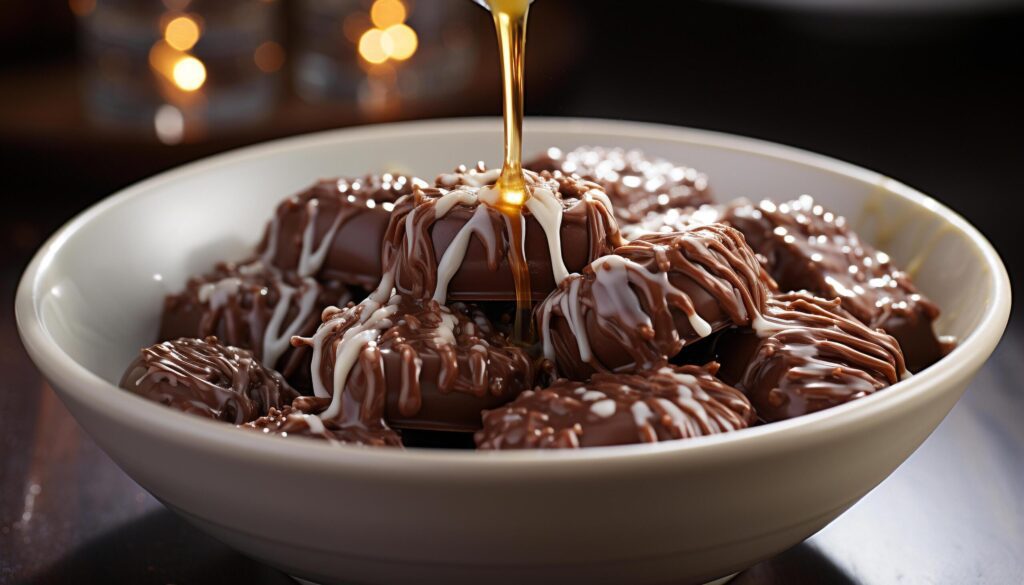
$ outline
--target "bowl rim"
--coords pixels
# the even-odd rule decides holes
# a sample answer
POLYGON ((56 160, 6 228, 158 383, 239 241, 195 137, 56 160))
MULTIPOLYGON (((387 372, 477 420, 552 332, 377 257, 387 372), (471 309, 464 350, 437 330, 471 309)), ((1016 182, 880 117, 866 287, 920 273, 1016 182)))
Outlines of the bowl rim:
POLYGON ((275 140, 228 151, 165 171, 125 188, 85 209, 56 231, 32 258, 19 283, 15 303, 16 321, 22 341, 36 365, 61 396, 104 410, 106 416, 124 417, 127 424, 171 442, 184 443, 193 440, 204 449, 217 449, 255 461, 276 458, 291 465, 323 465, 383 472, 445 471, 466 475, 480 471, 520 473, 526 468, 539 466, 545 470, 577 470, 581 464, 613 460, 641 465, 684 455, 690 459, 721 458, 803 443, 819 433, 835 432, 918 399, 944 386, 943 381, 972 373, 988 358, 1000 340, 1010 314, 1011 298, 1009 277, 999 256, 987 239, 960 215, 925 194, 881 174, 827 156, 763 140, 719 132, 643 122, 581 118, 528 118, 524 130, 556 132, 566 137, 590 133, 619 134, 634 141, 661 140, 690 143, 773 158, 841 175, 870 184, 937 214, 970 240, 987 269, 992 295, 975 329, 947 356, 920 373, 879 393, 822 411, 737 432, 651 444, 614 446, 575 450, 481 452, 422 448, 405 450, 336 445, 311 440, 293 441, 241 432, 225 424, 178 412, 126 392, 77 363, 56 344, 41 321, 38 300, 42 277, 70 238, 95 218, 132 199, 154 193, 162 185, 249 159, 318 146, 424 134, 499 133, 498 117, 425 120, 363 126, 325 131, 275 140))

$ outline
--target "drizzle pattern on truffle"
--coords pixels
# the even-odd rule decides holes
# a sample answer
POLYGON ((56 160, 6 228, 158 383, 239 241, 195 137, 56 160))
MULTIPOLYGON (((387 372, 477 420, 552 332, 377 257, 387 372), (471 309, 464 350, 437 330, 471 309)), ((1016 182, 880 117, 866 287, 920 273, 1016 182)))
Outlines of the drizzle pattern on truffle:
POLYGON ((718 344, 718 356, 723 365, 720 376, 747 394, 761 419, 770 422, 820 410, 866 396, 897 382, 907 374, 902 353, 896 340, 882 331, 870 329, 841 308, 840 299, 826 300, 803 293, 788 293, 770 299, 765 313, 755 323, 751 330, 736 329, 725 333, 718 344))
POLYGON ((288 404, 297 394, 277 372, 263 367, 250 351, 221 344, 214 336, 203 339, 185 338, 164 342, 141 350, 140 354, 126 372, 120 383, 122 388, 149 399, 188 413, 237 424, 253 420, 265 414, 272 408, 278 408, 288 404))
POLYGON ((613 254, 595 260, 581 272, 564 281, 535 311, 545 357, 553 362, 561 375, 584 380, 590 372, 650 369, 679 352, 685 344, 699 339, 730 325, 748 326, 762 310, 772 284, 739 233, 727 226, 712 224, 676 233, 647 235, 617 248, 613 254))
POLYGON ((889 256, 865 243, 848 226, 844 217, 827 210, 808 195, 778 204, 765 200, 757 204, 739 203, 728 207, 721 219, 743 232, 749 245, 766 259, 766 268, 782 289, 791 291, 806 290, 825 298, 842 298, 842 307, 870 328, 882 328, 899 340, 911 371, 920 370, 942 357, 949 349, 933 334, 932 325, 939 314, 938 307, 918 291, 905 273, 893 266, 889 256))
POLYGON ((478 449, 529 449, 574 448, 637 443, 647 443, 709 435, 743 429, 755 420, 753 410, 744 394, 713 377, 718 365, 712 363, 705 366, 666 367, 635 374, 596 374, 587 382, 560 379, 547 387, 525 392, 507 406, 484 413, 484 428, 476 434, 478 449))

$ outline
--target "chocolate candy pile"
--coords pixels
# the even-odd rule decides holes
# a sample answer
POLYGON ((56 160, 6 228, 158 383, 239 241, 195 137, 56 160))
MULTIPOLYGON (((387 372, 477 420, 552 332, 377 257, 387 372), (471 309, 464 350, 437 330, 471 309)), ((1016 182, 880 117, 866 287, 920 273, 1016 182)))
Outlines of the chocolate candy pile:
POLYGON ((219 264, 165 301, 157 345, 144 349, 122 378, 122 388, 171 407, 267 434, 312 437, 336 443, 400 447, 403 443, 462 446, 472 434, 479 449, 570 448, 662 441, 728 432, 824 409, 879 391, 939 359, 951 346, 932 332, 938 310, 885 255, 862 242, 843 220, 805 196, 784 203, 713 202, 707 177, 693 169, 622 149, 582 148, 565 154, 554 148, 527 166, 528 198, 516 223, 498 209, 497 170, 460 167, 429 182, 392 173, 322 182, 280 203, 253 255, 243 262, 219 264), (513 340, 516 293, 510 258, 510 229, 520 226, 533 306, 532 335, 513 340))

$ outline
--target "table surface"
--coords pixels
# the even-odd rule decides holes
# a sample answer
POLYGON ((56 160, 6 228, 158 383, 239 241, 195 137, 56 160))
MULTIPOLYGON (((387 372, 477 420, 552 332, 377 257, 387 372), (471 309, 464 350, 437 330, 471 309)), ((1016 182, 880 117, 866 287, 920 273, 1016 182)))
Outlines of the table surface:
MULTIPOLYGON (((1020 453, 1024 442, 1024 398, 1014 373, 1019 370, 1024 323, 1014 323, 993 358, 984 367, 964 398, 923 446, 887 480, 836 521, 805 542, 746 571, 733 581, 736 585, 803 582, 834 583, 1024 583, 1024 459, 1020 453)), ((4 373, 0 395, 0 583, 110 582, 115 583, 291 583, 286 575, 240 555, 175 516, 129 478, 82 431, 28 359, 17 339, 12 311, 0 311, 0 368, 4 373)), ((4 271, 0 306, 11 307, 16 270, 4 271)))

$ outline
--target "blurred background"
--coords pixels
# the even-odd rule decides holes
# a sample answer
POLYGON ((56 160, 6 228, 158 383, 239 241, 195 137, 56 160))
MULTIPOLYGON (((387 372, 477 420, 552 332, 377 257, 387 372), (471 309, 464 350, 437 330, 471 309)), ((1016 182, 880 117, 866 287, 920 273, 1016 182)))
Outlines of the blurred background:
MULTIPOLYGON (((500 114, 496 44, 487 12, 465 0, 6 0, 0 18, 0 153, 7 207, 0 221, 0 249, 6 250, 5 267, 17 271, 46 235, 79 210, 126 184, 181 163, 240 145, 327 128, 405 119, 500 114)), ((533 5, 529 28, 526 115, 593 116, 661 122, 739 133, 814 150, 871 168, 920 188, 963 213, 994 241, 1018 275, 1024 255, 1015 251, 1018 200, 1024 193, 1024 9, 1012 0, 766 0, 653 2, 540 0, 533 5)))
MULTIPOLYGON (((136 582, 290 582, 270 569, 234 563, 232 554, 169 515, 84 438, 42 381, 20 346, 10 309, 18 276, 34 250, 62 223, 100 198, 149 175, 216 152, 264 140, 329 128, 419 118, 500 114, 497 50, 489 14, 468 0, 5 0, 0 6, 0 182, 5 200, 0 225, 0 386, 0 460, 0 489, 0 583, 37 573, 36 583, 98 579, 136 582), (44 474, 50 484, 78 486, 74 497, 56 501, 28 529, 44 474), (5 458, 34 433, 42 455, 5 458)), ((994 242, 1020 288, 1024 283, 1024 216, 1024 5, 1011 0, 726 0, 637 2, 536 0, 531 11, 526 74, 526 116, 594 116, 693 126, 767 139, 838 157, 906 182, 961 212, 994 242)), ((1016 582, 1021 567, 971 561, 1005 545, 1007 531, 1023 539, 1019 499, 999 531, 982 522, 966 541, 951 540, 962 530, 920 530, 920 519, 904 522, 898 511, 915 509, 892 495, 909 481, 892 479, 870 497, 896 502, 879 517, 863 507, 864 533, 873 535, 880 518, 890 518, 888 529, 944 555, 913 559, 918 569, 931 561, 934 575, 962 577, 944 582, 1016 582), (975 537, 991 533, 994 543, 975 537)), ((824 561, 818 550, 853 551, 866 539, 847 531, 831 533, 744 574, 736 583, 793 582, 792 576, 816 574, 816 582, 861 582, 848 576, 862 570, 882 578, 863 581, 891 582, 904 568, 884 564, 824 561)), ((1018 375, 1020 318, 977 385, 946 422, 974 431, 1021 409, 1018 375)), ((916 457, 922 462, 901 477, 933 483, 950 472, 942 464, 964 435, 948 431, 935 436, 916 457)), ((961 497, 936 490, 932 509, 966 507, 961 497)), ((992 473, 1020 468, 992 458, 992 473)), ((1006 447, 1019 458, 1019 443, 1006 447)))

